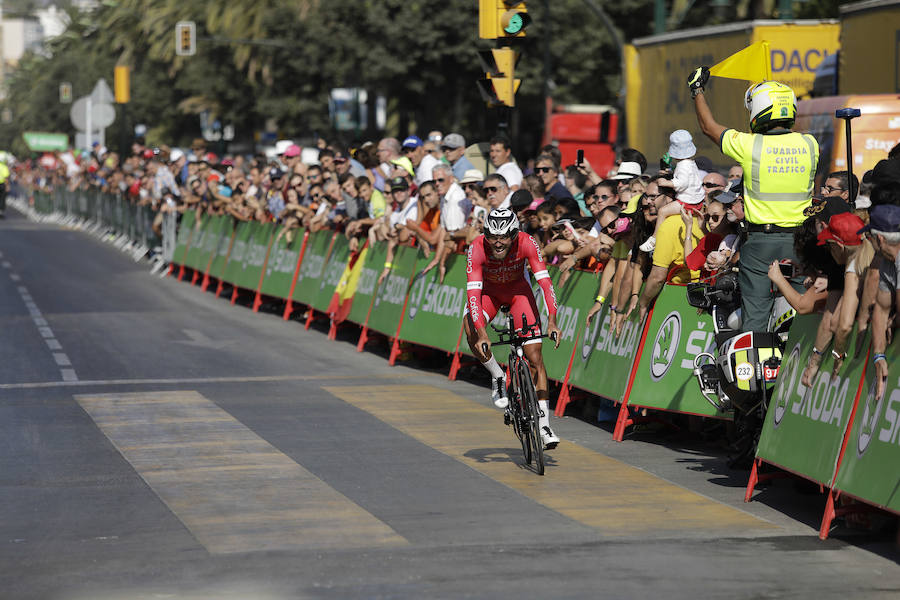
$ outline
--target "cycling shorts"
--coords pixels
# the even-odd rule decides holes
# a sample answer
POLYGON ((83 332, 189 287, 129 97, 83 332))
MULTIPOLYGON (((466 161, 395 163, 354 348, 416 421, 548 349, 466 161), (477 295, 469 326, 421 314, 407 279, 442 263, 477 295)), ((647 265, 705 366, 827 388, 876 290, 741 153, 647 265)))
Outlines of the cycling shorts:
MULTIPOLYGON (((531 286, 526 281, 522 280, 518 283, 499 285, 485 284, 481 296, 481 302, 484 316, 488 324, 496 316, 501 306, 508 306, 513 317, 514 325, 517 330, 523 327, 523 313, 528 324, 535 324, 531 331, 531 335, 541 335, 540 315, 531 286)), ((527 341, 525 345, 542 343, 540 338, 527 341)), ((467 302, 464 315, 469 315, 469 307, 467 302)))

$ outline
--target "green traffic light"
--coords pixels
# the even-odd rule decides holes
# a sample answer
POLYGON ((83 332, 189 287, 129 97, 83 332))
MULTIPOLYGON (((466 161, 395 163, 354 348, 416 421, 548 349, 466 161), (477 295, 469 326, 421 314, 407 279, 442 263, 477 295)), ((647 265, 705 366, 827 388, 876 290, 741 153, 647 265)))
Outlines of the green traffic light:
POLYGON ((516 35, 522 31, 526 23, 521 13, 515 13, 510 18, 508 24, 504 28, 505 32, 510 35, 516 35))

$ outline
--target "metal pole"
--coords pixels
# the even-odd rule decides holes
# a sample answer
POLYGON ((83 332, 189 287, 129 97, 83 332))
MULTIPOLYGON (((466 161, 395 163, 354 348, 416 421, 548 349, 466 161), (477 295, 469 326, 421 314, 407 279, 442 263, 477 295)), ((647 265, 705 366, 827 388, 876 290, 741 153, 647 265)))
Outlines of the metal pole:
POLYGON ((848 189, 849 193, 848 198, 850 205, 855 208, 855 202, 858 189, 854 184, 853 177, 852 131, 851 122, 853 118, 858 118, 861 114, 860 109, 854 108, 842 108, 835 111, 835 118, 841 119, 845 119, 845 129, 847 160, 848 182, 848 189))

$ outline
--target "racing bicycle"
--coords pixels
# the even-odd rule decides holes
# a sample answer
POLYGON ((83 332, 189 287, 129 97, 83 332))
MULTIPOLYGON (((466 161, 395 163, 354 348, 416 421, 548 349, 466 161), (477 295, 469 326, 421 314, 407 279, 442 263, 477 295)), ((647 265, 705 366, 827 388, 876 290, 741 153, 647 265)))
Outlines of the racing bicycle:
MULTIPOLYGON (((512 315, 507 312, 507 325, 505 329, 490 325, 499 336, 499 340, 491 346, 510 345, 510 352, 508 362, 508 391, 509 405, 504 415, 504 423, 512 427, 521 444, 526 464, 532 465, 537 474, 544 475, 543 443, 540 432, 540 420, 541 414, 532 377, 530 364, 525 356, 523 348, 527 341, 549 337, 545 334, 536 335, 531 333, 538 328, 538 322, 528 324, 524 312, 522 316, 523 328, 515 329, 512 315)), ((487 354, 487 343, 483 349, 487 354)))

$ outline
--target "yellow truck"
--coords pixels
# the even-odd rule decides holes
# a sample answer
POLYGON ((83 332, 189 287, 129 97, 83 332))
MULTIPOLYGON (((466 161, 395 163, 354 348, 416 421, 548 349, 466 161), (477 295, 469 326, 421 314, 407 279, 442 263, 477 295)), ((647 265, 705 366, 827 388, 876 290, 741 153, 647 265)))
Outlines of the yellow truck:
MULTIPOLYGON (((778 21, 759 20, 740 23, 686 30, 633 40, 626 48, 626 112, 627 144, 645 153, 651 165, 667 151, 669 134, 676 129, 686 129, 692 133, 700 155, 708 156, 715 164, 723 165, 725 160, 717 147, 700 133, 686 81, 691 69, 701 65, 711 66, 753 43, 763 40, 770 41, 770 58, 773 78, 791 86, 801 98, 812 90, 816 69, 824 58, 837 52, 840 47, 840 25, 834 20, 816 20, 778 21)), ((742 101, 749 82, 712 77, 706 97, 717 120, 724 125, 747 131, 749 118, 742 101)))

